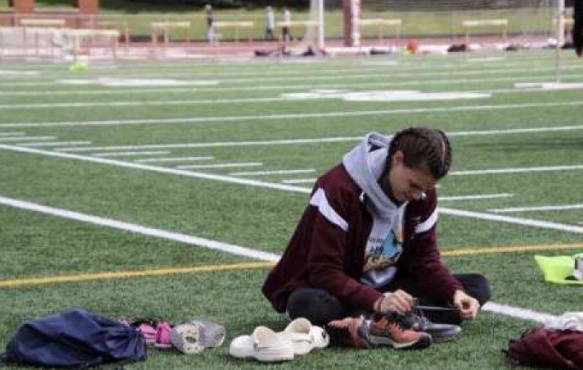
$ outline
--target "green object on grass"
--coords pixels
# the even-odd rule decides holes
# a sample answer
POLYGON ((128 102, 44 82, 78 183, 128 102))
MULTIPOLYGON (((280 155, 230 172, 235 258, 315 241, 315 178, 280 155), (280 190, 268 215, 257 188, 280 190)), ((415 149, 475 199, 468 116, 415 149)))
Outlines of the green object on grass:
POLYGON ((545 281, 552 283, 563 284, 583 284, 583 281, 573 279, 572 281, 566 278, 573 276, 574 266, 574 257, 570 256, 560 256, 550 257, 538 255, 535 255, 535 261, 543 273, 545 281))

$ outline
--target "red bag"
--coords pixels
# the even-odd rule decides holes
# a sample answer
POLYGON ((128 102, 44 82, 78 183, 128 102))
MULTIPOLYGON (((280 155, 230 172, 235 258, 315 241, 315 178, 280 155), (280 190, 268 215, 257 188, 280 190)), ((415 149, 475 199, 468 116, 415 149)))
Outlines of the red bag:
POLYGON ((561 330, 542 328, 537 328, 524 333, 518 340, 509 340, 508 351, 504 351, 512 362, 517 365, 544 366, 553 368, 579 370, 583 370, 583 332, 567 330, 561 330))

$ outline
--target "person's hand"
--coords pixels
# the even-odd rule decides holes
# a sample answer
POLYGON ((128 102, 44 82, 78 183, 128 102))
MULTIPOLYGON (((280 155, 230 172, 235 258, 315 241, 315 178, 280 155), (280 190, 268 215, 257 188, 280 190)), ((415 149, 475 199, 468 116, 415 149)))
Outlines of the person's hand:
POLYGON ((460 315, 462 319, 467 320, 472 320, 476 318, 480 305, 478 301, 461 290, 455 290, 453 301, 455 306, 459 308, 460 315))
POLYGON ((406 314, 412 310, 414 303, 414 299, 411 295, 406 292, 402 290, 398 290, 391 293, 384 293, 384 295, 375 302, 374 307, 376 312, 383 313, 395 312, 402 315, 406 314))

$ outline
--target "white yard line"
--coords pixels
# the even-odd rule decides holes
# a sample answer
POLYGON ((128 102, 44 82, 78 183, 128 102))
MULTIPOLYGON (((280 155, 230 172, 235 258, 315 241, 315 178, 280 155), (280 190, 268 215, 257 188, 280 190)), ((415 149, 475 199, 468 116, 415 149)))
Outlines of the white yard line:
POLYGON ((10 142, 29 141, 34 141, 53 140, 57 138, 56 136, 20 136, 18 137, 0 137, 0 142, 10 142))
POLYGON ((513 197, 515 195, 511 193, 500 193, 498 194, 487 194, 477 195, 455 196, 440 196, 439 199, 440 202, 445 201, 455 201, 478 200, 485 200, 505 198, 513 197))
MULTIPOLYGON (((22 210, 31 211, 62 218, 137 234, 152 237, 188 244, 203 248, 224 252, 235 255, 258 259, 264 261, 277 262, 281 256, 277 254, 262 251, 199 237, 140 225, 63 209, 52 207, 30 202, 4 197, 0 197, 0 204, 22 210)), ((493 302, 489 302, 482 308, 486 311, 521 319, 534 321, 543 323, 550 319, 554 319, 555 316, 526 309, 499 304, 493 302)))
MULTIPOLYGON (((532 67, 525 70, 525 67, 515 68, 503 68, 471 70, 443 71, 416 72, 413 76, 420 79, 422 78, 449 77, 472 76, 501 75, 516 75, 522 73, 551 72, 555 70, 554 66, 552 67, 532 67)), ((372 73, 323 75, 315 74, 306 73, 299 73, 291 77, 284 76, 280 77, 262 77, 258 80, 262 82, 281 82, 285 83, 289 82, 309 80, 314 81, 339 80, 368 79, 366 78, 375 79, 379 76, 378 72, 372 73)), ((195 83, 210 81, 221 84, 242 84, 257 83, 258 78, 219 78, 208 79, 204 78, 194 79, 179 79, 183 81, 195 83)), ((46 82, 14 82, 0 83, 0 87, 27 87, 54 86, 58 84, 58 81, 50 81, 46 82)), ((398 72, 396 73, 386 72, 382 75, 386 78, 411 78, 411 72, 398 72)), ((573 65, 562 67, 566 70, 577 70, 579 66, 573 65)), ((92 81, 99 86, 99 80, 92 78, 87 80, 92 81)), ((130 78, 127 80, 139 80, 139 78, 130 78)))
POLYGON ((557 319, 557 316, 551 314, 534 311, 534 310, 516 307, 500 304, 493 302, 488 302, 483 306, 483 310, 502 315, 524 320, 537 322, 543 324, 551 322, 557 319))
MULTIPOLYGON (((128 162, 109 159, 84 156, 70 153, 65 153, 13 146, 0 144, 0 149, 17 152, 34 154, 52 157, 72 159, 89 162, 111 165, 124 168, 129 168, 167 174, 211 180, 242 185, 273 189, 304 194, 309 194, 312 190, 309 188, 299 187, 291 185, 279 184, 219 175, 162 167, 151 166, 132 162, 128 162)), ((440 212, 444 214, 500 222, 545 229, 556 230, 572 233, 583 234, 583 227, 575 226, 553 222, 549 222, 478 212, 466 211, 440 207, 440 212)))
POLYGON ((176 162, 193 161, 197 161, 212 160, 215 158, 212 156, 198 156, 194 157, 186 157, 152 158, 135 160, 135 162, 144 163, 148 163, 169 162, 176 162))
POLYGON ((457 171, 453 171, 448 174, 451 176, 459 176, 478 175, 501 174, 531 173, 534 172, 549 172, 564 171, 583 170, 583 165, 568 165, 566 166, 551 166, 535 167, 513 168, 492 169, 480 170, 457 171))
POLYGON ((214 142, 200 143, 187 143, 165 144, 151 144, 143 145, 121 146, 106 146, 89 148, 66 148, 61 151, 70 152, 82 152, 94 150, 123 150, 146 149, 200 148, 221 147, 255 146, 272 145, 293 145, 302 144, 323 143, 346 142, 362 140, 364 136, 357 136, 353 137, 332 137, 326 138, 304 139, 275 140, 255 141, 214 142))
MULTIPOLYGON (((307 138, 276 140, 250 141, 241 141, 194 143, 156 144, 137 145, 127 146, 111 146, 72 148, 57 149, 57 151, 78 152, 105 150, 127 150, 150 149, 194 148, 223 147, 256 146, 289 145, 344 142, 351 142, 363 140, 364 135, 361 136, 341 137, 307 138)), ((448 137, 467 136, 498 135, 529 133, 538 133, 562 131, 574 131, 583 130, 583 125, 577 125, 573 126, 559 126, 519 129, 498 129, 490 130, 470 131, 448 132, 448 137)))
POLYGON ((288 170, 281 170, 261 171, 257 171, 237 172, 229 173, 230 176, 265 176, 283 174, 295 174, 314 173, 316 169, 292 169, 288 170))
POLYGON ((251 249, 231 244, 224 243, 199 237, 139 225, 115 220, 72 211, 51 207, 29 202, 4 197, 0 197, 0 204, 24 210, 33 211, 62 218, 74 220, 104 227, 107 227, 128 232, 189 244, 204 248, 225 252, 236 255, 270 261, 276 261, 281 257, 271 253, 251 249))
POLYGON ((174 105, 230 104, 253 103, 278 102, 286 101, 291 102, 297 101, 286 97, 278 97, 276 98, 248 98, 226 99, 210 99, 188 100, 167 100, 145 101, 125 101, 103 102, 85 102, 67 103, 11 104, 0 104, 0 110, 37 109, 54 109, 63 108, 67 109, 80 108, 107 107, 163 106, 174 105))
POLYGON ((144 155, 148 156, 153 155, 167 155, 171 153, 168 151, 136 151, 134 152, 115 152, 99 153, 95 153, 91 154, 92 156, 99 157, 106 157, 127 156, 137 156, 144 155))
POLYGON ((450 208, 440 207, 439 212, 443 214, 462 217, 508 223, 518 225, 528 226, 545 229, 563 231, 578 234, 583 234, 583 227, 547 221, 534 220, 530 219, 506 216, 481 212, 459 210, 450 208))
POLYGON ((182 169, 205 169, 226 168, 249 167, 259 167, 264 165, 260 162, 239 162, 237 163, 221 163, 205 165, 188 165, 178 166, 175 168, 182 169))
POLYGON ((300 178, 298 179, 285 179, 281 181, 281 183, 288 184, 298 184, 307 183, 311 184, 315 183, 317 179, 315 178, 300 178))
POLYGON ((581 100, 573 101, 549 103, 530 103, 462 106, 431 108, 398 109, 365 111, 323 112, 317 113, 261 115, 239 116, 189 117, 166 119, 162 118, 156 119, 99 120, 94 121, 28 122, 5 123, 0 124, 0 128, 49 127, 65 127, 111 125, 131 125, 154 124, 179 124, 220 122, 222 123, 233 122, 239 123, 245 121, 278 120, 302 120, 310 118, 326 119, 328 118, 351 117, 378 116, 409 114, 463 112, 499 110, 524 109, 558 107, 577 106, 581 106, 581 100))
POLYGON ((583 209, 583 204, 573 204, 569 205, 564 205, 542 206, 516 207, 490 209, 489 208, 488 212, 501 213, 509 213, 526 212, 530 212, 537 211, 535 212, 546 211, 557 211, 579 209, 583 209))
POLYGON ((46 147, 63 146, 72 145, 70 146, 79 145, 90 145, 93 143, 90 141, 69 141, 67 142, 37 142, 20 144, 21 146, 30 147, 46 147))
POLYGON ((27 135, 23 132, 0 132, 0 137, 20 136, 24 136, 27 135))
MULTIPOLYGON (((220 99, 206 99, 156 100, 146 101, 142 100, 136 101, 85 102, 65 102, 43 103, 9 104, 0 104, 0 110, 5 110, 56 109, 73 109, 103 107, 132 107, 155 106, 168 106, 173 105, 180 106, 189 105, 250 104, 276 102, 286 102, 294 104, 304 99, 296 99, 292 97, 282 96, 283 97, 261 98, 242 98, 220 99)), ((464 92, 471 93, 496 94, 516 93, 518 94, 547 92, 550 90, 537 88, 525 89, 507 88, 505 89, 469 90, 455 91, 458 93, 464 92)), ((566 85, 561 91, 579 90, 583 89, 583 84, 568 86, 566 85)), ((342 98, 334 96, 327 97, 324 96, 317 98, 323 100, 338 100, 342 98)))
MULTIPOLYGON (((434 80, 379 82, 336 83, 322 84, 298 84, 251 86, 247 85, 239 87, 219 87, 197 88, 181 88, 119 89, 63 90, 55 90, 50 92, 42 91, 22 91, 0 92, 0 96, 66 96, 73 95, 77 96, 88 95, 105 95, 109 96, 118 95, 126 96, 132 94, 145 95, 149 94, 172 93, 197 93, 235 91, 281 91, 311 89, 332 89, 393 87, 416 86, 425 87, 431 85, 452 85, 451 79, 445 79, 443 80, 434 80)), ((454 82, 466 85, 471 84, 482 84, 486 82, 509 82, 513 83, 551 80, 555 75, 545 75, 521 77, 483 78, 467 79, 458 79, 454 82)), ((568 78, 582 78, 583 74, 570 74, 568 78)))
POLYGON ((220 181, 222 182, 243 185, 280 190, 305 194, 310 194, 310 189, 280 184, 258 181, 259 180, 244 179, 214 174, 182 170, 173 168, 155 166, 138 163, 112 159, 86 156, 69 153, 64 153, 39 149, 0 144, 0 150, 6 150, 16 152, 33 154, 64 159, 70 159, 119 167, 147 171, 164 174, 168 174, 192 178, 220 181))

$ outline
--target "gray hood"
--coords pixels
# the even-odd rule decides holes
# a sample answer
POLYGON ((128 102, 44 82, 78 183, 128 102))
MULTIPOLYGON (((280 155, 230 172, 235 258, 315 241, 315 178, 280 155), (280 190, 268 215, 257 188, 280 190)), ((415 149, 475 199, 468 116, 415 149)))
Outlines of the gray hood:
POLYGON ((370 200, 373 214, 383 219, 387 219, 392 218, 399 207, 393 203, 380 187, 379 180, 382 175, 386 165, 386 161, 390 144, 390 140, 385 136, 374 132, 367 135, 361 143, 343 157, 343 164, 350 176, 362 190, 370 200), (372 146, 378 148, 371 152, 372 146))

